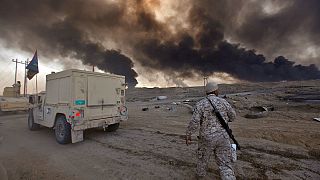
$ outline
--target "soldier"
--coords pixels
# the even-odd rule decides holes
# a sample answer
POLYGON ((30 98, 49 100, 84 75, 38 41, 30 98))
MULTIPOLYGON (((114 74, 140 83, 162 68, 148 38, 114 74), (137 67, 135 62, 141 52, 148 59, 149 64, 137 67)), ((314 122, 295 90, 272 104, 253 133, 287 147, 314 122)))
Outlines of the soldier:
MULTIPOLYGON (((187 128, 186 135, 186 143, 187 145, 191 144, 191 135, 199 129, 198 154, 198 161, 196 173, 197 173, 197 178, 203 178, 206 174, 208 163, 210 156, 214 153, 217 163, 219 167, 221 179, 236 179, 233 169, 231 159, 232 159, 231 150, 231 146, 229 136, 226 131, 221 125, 219 121, 213 112, 213 108, 207 98, 204 98, 196 104, 192 118, 187 128)), ((221 114, 225 121, 233 121, 235 118, 235 111, 227 101, 223 99, 218 97, 218 86, 215 82, 210 82, 206 85, 205 89, 207 96, 221 114)))

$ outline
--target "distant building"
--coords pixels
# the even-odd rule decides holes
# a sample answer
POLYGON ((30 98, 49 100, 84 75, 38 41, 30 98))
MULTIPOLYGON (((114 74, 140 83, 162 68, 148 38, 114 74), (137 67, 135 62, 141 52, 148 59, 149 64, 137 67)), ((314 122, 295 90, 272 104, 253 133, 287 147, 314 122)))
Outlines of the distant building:
POLYGON ((20 97, 20 91, 21 85, 20 81, 17 81, 17 83, 12 85, 12 87, 5 87, 3 92, 3 96, 6 97, 20 97))

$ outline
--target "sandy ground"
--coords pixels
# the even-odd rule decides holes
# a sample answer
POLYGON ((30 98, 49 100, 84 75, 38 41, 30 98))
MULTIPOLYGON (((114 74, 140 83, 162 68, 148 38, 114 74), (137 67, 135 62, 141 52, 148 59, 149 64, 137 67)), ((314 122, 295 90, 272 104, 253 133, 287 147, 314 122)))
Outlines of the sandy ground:
MULTIPOLYGON (((196 134, 193 138, 195 142, 190 146, 186 146, 184 139, 185 129, 191 117, 190 110, 184 106, 176 104, 187 99, 191 105, 203 96, 202 88, 184 88, 152 89, 143 88, 127 90, 127 103, 129 110, 129 120, 121 124, 120 129, 114 133, 109 133, 94 129, 85 132, 85 141, 77 144, 61 145, 56 143, 53 130, 42 127, 39 131, 29 131, 27 127, 27 114, 7 114, 0 116, 0 179, 6 177, 10 179, 193 179, 196 165, 196 151, 197 147, 196 134), (158 95, 166 95, 169 99, 158 101, 153 99, 158 95), (140 110, 146 107, 150 109, 144 111, 140 110)), ((225 98, 236 108, 238 115, 237 120, 230 124, 238 141, 242 146, 242 150, 238 152, 238 160, 235 164, 237 179, 320 179, 320 123, 311 119, 315 117, 320 117, 320 87, 320 81, 306 81, 304 82, 292 82, 249 84, 221 85, 221 94, 228 94, 225 98), (274 111, 269 112, 267 116, 259 119, 248 119, 244 117, 251 106, 274 106, 274 111)), ((215 179, 220 177, 213 158, 208 171, 208 179, 215 179)))

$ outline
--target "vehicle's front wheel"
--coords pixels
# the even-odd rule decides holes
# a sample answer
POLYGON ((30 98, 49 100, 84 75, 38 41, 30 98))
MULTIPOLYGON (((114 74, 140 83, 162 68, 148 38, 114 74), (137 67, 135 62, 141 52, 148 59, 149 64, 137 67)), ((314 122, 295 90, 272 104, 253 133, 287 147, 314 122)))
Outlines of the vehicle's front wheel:
POLYGON ((34 131, 40 128, 40 125, 35 123, 34 122, 33 110, 31 109, 29 110, 28 121, 28 126, 29 130, 34 131))
POLYGON ((55 126, 55 134, 57 142, 61 144, 67 144, 71 142, 71 125, 67 122, 65 117, 63 116, 59 116, 56 121, 55 126))
POLYGON ((116 124, 112 124, 107 127, 107 131, 110 132, 116 131, 119 127, 120 123, 114 123, 116 124))

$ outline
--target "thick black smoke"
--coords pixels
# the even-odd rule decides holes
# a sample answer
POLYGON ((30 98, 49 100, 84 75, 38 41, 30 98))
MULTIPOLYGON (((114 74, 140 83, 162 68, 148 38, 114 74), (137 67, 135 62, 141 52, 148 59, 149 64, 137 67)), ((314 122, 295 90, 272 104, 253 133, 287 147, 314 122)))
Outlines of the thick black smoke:
POLYGON ((256 14, 253 16, 247 15, 246 21, 239 27, 238 34, 239 37, 252 45, 256 47, 259 46, 263 47, 263 44, 274 44, 280 48, 283 46, 288 46, 291 38, 299 43, 299 36, 304 36, 311 42, 318 45, 320 44, 320 0, 310 0, 306 1, 302 0, 298 0, 294 1, 275 1, 274 4, 276 6, 284 6, 278 13, 272 14, 268 14, 262 13, 261 9, 257 8, 253 9, 250 14, 256 14))
MULTIPOLYGON (((154 10, 161 6, 162 1, 158 0, 106 1, 95 0, 89 1, 65 0, 28 0, 24 1, 12 0, 0 0, 0 42, 12 48, 19 48, 30 53, 36 49, 49 59, 58 57, 77 59, 88 65, 94 65, 107 72, 124 75, 130 86, 136 86, 138 74, 133 70, 134 62, 142 65, 146 69, 164 72, 174 79, 192 78, 196 75, 211 75, 217 72, 224 72, 240 80, 257 81, 300 80, 320 78, 319 70, 315 65, 301 66, 277 53, 282 52, 291 57, 296 53, 296 48, 302 49, 303 37, 315 47, 320 49, 320 20, 319 1, 315 0, 305 1, 300 0, 280 1, 212 0, 189 0, 184 3, 175 2, 176 10, 178 14, 164 21, 159 21, 154 10), (262 55, 245 47, 255 48, 260 52, 266 52, 267 56, 262 55), (266 11, 275 11, 271 13, 265 13, 266 3, 273 5, 266 11), (277 57, 272 61, 266 59, 272 56, 277 57), (231 43, 230 39, 234 42, 239 42, 239 44, 231 43), (184 13, 188 15, 182 19, 184 13)), ((302 61, 319 62, 319 55, 311 59, 304 59, 302 61)))
POLYGON ((33 52, 36 48, 45 56, 52 57, 59 56, 79 59, 86 65, 93 65, 104 71, 116 74, 125 75, 127 84, 134 87, 137 83, 137 73, 132 69, 134 64, 130 58, 123 54, 119 50, 107 49, 99 42, 94 41, 90 39, 88 30, 90 30, 99 24, 103 26, 117 26, 123 13, 123 9, 111 6, 111 7, 95 2, 91 3, 73 1, 45 0, 40 2, 35 0, 23 1, 9 1, 5 0, 0 2, 0 15, 1 33, 0 37, 10 42, 7 43, 17 42, 22 49, 33 52), (93 7, 102 11, 95 14, 95 9, 91 9, 93 7), (101 5, 106 7, 105 11, 97 5, 101 5))
POLYGON ((239 79, 251 81, 269 81, 292 80, 297 80, 320 79, 320 72, 317 67, 313 64, 309 66, 294 65, 294 62, 290 61, 282 56, 277 57, 273 62, 267 62, 263 55, 257 55, 254 50, 248 50, 241 48, 237 45, 231 44, 225 41, 219 42, 215 48, 211 49, 197 49, 191 37, 187 36, 177 44, 170 42, 163 43, 156 39, 143 42, 139 46, 140 50, 148 57, 142 65, 168 72, 176 72, 183 77, 192 77, 195 71, 205 75, 211 75, 215 72, 225 72, 239 79))
POLYGON ((233 0, 202 0, 200 1, 194 1, 197 6, 201 7, 203 11, 207 13, 211 18, 216 20, 223 24, 225 36, 230 39, 236 42, 239 42, 247 47, 256 49, 260 52, 262 52, 269 58, 284 55, 304 64, 311 63, 315 63, 319 66, 320 60, 319 61, 320 53, 313 55, 306 53, 306 48, 313 47, 318 53, 320 46, 320 0, 265 0, 261 1, 233 0), (303 54, 308 54, 304 56, 303 54))
POLYGON ((43 27, 40 31, 36 32, 41 36, 48 36, 47 39, 50 46, 55 48, 59 50, 60 54, 82 60, 83 63, 89 65, 95 65, 100 69, 111 73, 118 74, 126 76, 126 82, 131 86, 135 86, 137 83, 136 76, 137 78, 137 73, 133 69, 133 63, 131 59, 121 53, 120 51, 111 49, 111 50, 106 49, 99 43, 94 43, 90 41, 83 39, 84 35, 70 24, 69 25, 67 20, 63 20, 65 21, 62 23, 53 24, 52 27, 43 27))
POLYGON ((193 8, 190 14, 190 21, 194 26, 193 31, 197 33, 192 37, 190 34, 184 34, 179 41, 164 41, 160 39, 147 39, 140 42, 136 46, 146 57, 141 65, 168 72, 173 72, 178 73, 180 77, 192 77, 194 72, 206 75, 211 75, 215 72, 225 72, 239 79, 251 81, 268 81, 295 80, 320 79, 320 72, 314 64, 307 66, 298 65, 282 56, 275 58, 273 62, 268 62, 264 56, 255 52, 255 50, 248 50, 241 48, 239 44, 232 44, 224 40, 223 28, 220 22, 213 19, 203 11, 203 9, 193 8))

